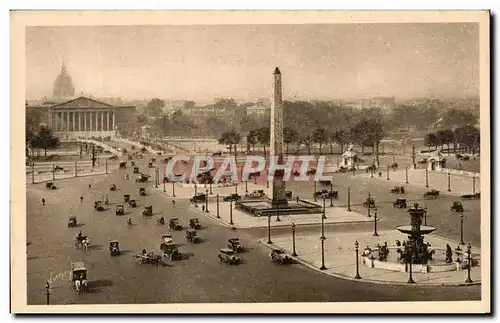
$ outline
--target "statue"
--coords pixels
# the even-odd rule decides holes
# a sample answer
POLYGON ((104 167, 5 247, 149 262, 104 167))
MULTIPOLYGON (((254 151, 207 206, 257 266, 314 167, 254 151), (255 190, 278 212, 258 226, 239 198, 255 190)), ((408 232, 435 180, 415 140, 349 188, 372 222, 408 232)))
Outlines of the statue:
POLYGON ((453 256, 451 247, 450 247, 448 243, 446 246, 446 258, 445 262, 448 263, 452 263, 453 261, 452 256, 453 256))

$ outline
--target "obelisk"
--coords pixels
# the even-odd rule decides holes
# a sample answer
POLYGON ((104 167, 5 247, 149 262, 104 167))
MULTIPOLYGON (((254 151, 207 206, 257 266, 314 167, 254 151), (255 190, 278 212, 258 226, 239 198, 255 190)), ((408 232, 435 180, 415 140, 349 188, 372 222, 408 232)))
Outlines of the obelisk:
MULTIPOLYGON (((283 163, 284 146, 283 141, 283 112, 282 89, 282 76, 278 67, 276 67, 273 74, 273 95, 271 109, 270 147, 270 157, 278 158, 278 165, 283 163)), ((274 173, 273 181, 269 187, 269 191, 268 196, 273 207, 282 206, 287 206, 287 200, 285 194, 284 170, 277 169, 274 173)))

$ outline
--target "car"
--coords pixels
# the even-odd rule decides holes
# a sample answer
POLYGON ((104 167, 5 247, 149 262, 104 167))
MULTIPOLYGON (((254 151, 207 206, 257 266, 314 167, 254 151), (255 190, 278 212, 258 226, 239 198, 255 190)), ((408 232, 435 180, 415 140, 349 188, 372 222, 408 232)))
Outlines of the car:
POLYGON ((146 196, 146 192, 145 188, 140 188, 139 191, 139 195, 142 196, 146 196))
POLYGON ((161 242, 164 243, 168 244, 172 244, 173 242, 172 234, 163 234, 161 237, 161 242))
POLYGON ((135 166, 135 162, 133 161, 131 161, 131 166, 135 166))
POLYGON ((46 188, 49 189, 54 190, 58 188, 51 182, 47 182, 49 183, 46 183, 46 188))
POLYGON ((235 265, 240 263, 240 258, 236 256, 234 251, 230 249, 224 248, 222 249, 220 249, 218 257, 221 263, 222 262, 231 265, 235 265))
POLYGON ((397 194, 405 194, 405 188, 402 186, 396 186, 390 190, 390 193, 397 194))
POLYGON ((197 230, 201 229, 201 224, 199 222, 198 218, 193 218, 189 220, 190 227, 193 229, 197 230))
POLYGON ((110 187, 110 191, 116 191, 117 188, 115 184, 112 184, 110 187))
POLYGON ((77 225, 77 221, 76 216, 70 216, 68 222, 68 228, 72 227, 76 227, 77 225))
POLYGON ((129 194, 125 194, 124 197, 124 202, 127 203, 130 201, 130 195, 129 194))
POLYGON ((88 283, 87 270, 85 266, 84 262, 73 262, 72 264, 71 262, 70 282, 71 280, 72 287, 78 294, 82 294, 88 291, 88 283))
POLYGON ((183 229, 182 225, 179 222, 178 218, 173 218, 169 220, 169 227, 170 229, 178 231, 183 229))
POLYGON ((145 217, 152 216, 153 214, 153 210, 152 206, 146 206, 143 211, 142 213, 143 217, 145 217))
POLYGON ((95 200, 94 205, 95 210, 100 211, 98 212, 104 211, 104 205, 103 201, 96 201, 95 200))
POLYGON ((136 180, 136 182, 141 183, 146 183, 148 180, 149 176, 144 174, 141 174, 136 180))
POLYGON ((424 193, 423 197, 426 198, 435 198, 439 197, 440 192, 434 189, 433 189, 429 191, 424 193))
POLYGON ((226 202, 230 201, 234 202, 240 200, 241 198, 241 196, 235 193, 234 193, 227 196, 223 197, 223 201, 227 201, 226 202))
POLYGON ((230 238, 232 239, 228 239, 228 249, 232 250, 236 252, 243 252, 247 249, 240 244, 240 239, 238 238, 230 238))
POLYGON ((205 202, 206 197, 207 198, 206 194, 202 193, 197 193, 196 195, 190 198, 190 202, 192 203, 199 202, 205 202))
POLYGON ((128 202, 129 206, 134 208, 138 206, 137 205, 136 200, 129 200, 128 202))
POLYGON ((153 168, 153 163, 151 162, 148 163, 148 168, 153 168))
POLYGON ((163 256, 169 258, 173 261, 181 260, 182 259, 182 255, 179 251, 177 245, 164 243, 162 242, 160 246, 161 251, 163 252, 163 256))
POLYGON ((281 249, 273 249, 271 252, 270 256, 272 261, 277 263, 280 264, 288 264, 292 263, 293 259, 285 253, 285 251, 281 249))
POLYGON ((139 167, 134 167, 133 169, 133 173, 139 173, 139 167))
POLYGON ((285 198, 288 199, 292 199, 293 195, 292 191, 285 191, 285 198))
POLYGON ((407 208, 407 200, 402 198, 399 198, 395 200, 393 204, 393 207, 398 208, 407 208))
POLYGON ((480 199, 480 193, 477 193, 473 194, 466 194, 461 196, 462 199, 467 200, 476 199, 480 199))
POLYGON ((254 191, 248 194, 245 194, 245 198, 263 198, 266 194, 265 195, 264 190, 254 190, 254 191))
POLYGON ((119 169, 126 169, 126 162, 120 162, 119 165, 119 169))
POLYGON ((450 208, 451 211, 460 212, 464 212, 464 208, 462 203, 458 201, 454 201, 456 202, 453 202, 450 208))
POLYGON ((197 243, 201 242, 201 240, 197 235, 197 231, 194 229, 188 229, 186 232, 186 240, 189 242, 193 243, 197 243))
POLYGON ((111 240, 109 243, 109 248, 110 254, 111 256, 115 256, 120 255, 120 251, 119 242, 118 240, 111 240))
POLYGON ((124 205, 122 204, 117 204, 116 207, 115 214, 118 215, 123 215, 125 214, 124 205))

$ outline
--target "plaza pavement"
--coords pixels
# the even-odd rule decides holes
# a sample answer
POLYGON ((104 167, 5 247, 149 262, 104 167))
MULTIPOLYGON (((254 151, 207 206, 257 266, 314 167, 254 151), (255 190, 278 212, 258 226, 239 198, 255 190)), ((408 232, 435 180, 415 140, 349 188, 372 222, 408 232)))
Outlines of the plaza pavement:
MULTIPOLYGON (((382 246, 387 240, 389 247, 394 246, 396 240, 404 241, 407 236, 395 230, 379 231, 379 237, 373 236, 371 232, 339 233, 327 236, 325 242, 325 264, 326 270, 320 270, 321 264, 321 251, 320 232, 315 235, 308 234, 304 235, 300 233, 300 228, 297 228, 295 241, 297 257, 291 257, 308 267, 332 276, 353 280, 356 273, 356 260, 354 242, 359 241, 359 256, 363 251, 367 245, 373 249, 378 242, 382 246)), ((382 284, 407 284, 409 273, 373 268, 363 264, 360 255, 359 260, 359 273, 362 278, 358 281, 382 284)), ((412 276, 417 285, 466 285, 467 270, 427 273, 412 272, 412 276)), ((272 244, 267 244, 267 238, 258 240, 261 244, 270 248, 280 248, 285 250, 288 255, 292 255, 293 250, 292 234, 288 236, 271 237, 272 244)), ((425 241, 429 242, 433 247, 444 248, 448 243, 453 250, 459 243, 433 234, 425 237, 425 241)), ((472 284, 481 284, 481 267, 472 267, 471 274, 472 284)), ((480 249, 472 247, 472 259, 479 259, 480 249)), ((467 246, 460 246, 465 252, 467 246)))
POLYGON ((51 171, 43 172, 35 172, 34 179, 30 171, 26 173, 26 183, 29 184, 35 183, 39 183, 73 178, 78 177, 84 177, 102 175, 108 174, 119 168, 115 165, 108 165, 108 169, 106 174, 106 166, 97 166, 93 168, 78 169, 76 175, 74 168, 67 171, 58 171, 53 175, 51 171))
MULTIPOLYGON (((451 173, 450 176, 450 191, 448 191, 448 175, 446 171, 440 172, 428 171, 428 182, 429 190, 434 189, 438 190, 443 194, 457 195, 472 194, 475 189, 476 193, 481 191, 480 177, 475 177, 464 174, 462 175, 451 173)), ((389 172, 389 181, 399 184, 426 188, 425 169, 408 169, 408 184, 406 184, 406 178, 405 169, 397 169, 399 170, 389 172)), ((385 169, 380 171, 383 176, 378 176, 377 171, 373 176, 373 178, 378 180, 387 181, 387 172, 385 169)), ((370 173, 361 172, 355 176, 372 180, 370 173)))

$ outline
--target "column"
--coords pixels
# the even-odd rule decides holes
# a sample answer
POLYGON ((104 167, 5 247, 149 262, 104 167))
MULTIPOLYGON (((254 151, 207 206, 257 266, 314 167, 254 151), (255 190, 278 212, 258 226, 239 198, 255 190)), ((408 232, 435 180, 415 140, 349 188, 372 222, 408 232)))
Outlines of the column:
POLYGON ((100 112, 101 120, 101 127, 100 131, 104 131, 104 112, 102 111, 100 112))
POLYGON ((114 110, 112 113, 112 131, 115 131, 115 126, 116 128, 115 121, 115 116, 116 112, 114 110))
POLYGON ((82 131, 87 131, 87 112, 82 112, 83 118, 84 128, 83 128, 84 130, 82 131))
POLYGON ((78 131, 81 132, 82 130, 82 124, 81 120, 82 114, 79 110, 78 117, 78 131))
POLYGON ((89 130, 92 131, 93 131, 93 112, 89 112, 90 125, 89 130))
POLYGON ((76 114, 73 110, 72 115, 72 131, 75 132, 76 130, 76 118, 75 116, 76 114))
POLYGON ((110 113, 108 110, 106 113, 107 120, 106 125, 106 130, 109 131, 110 131, 110 113))
POLYGON ((70 128, 69 129, 70 125, 70 117, 69 112, 65 112, 66 118, 66 124, 65 131, 68 132, 70 128))

